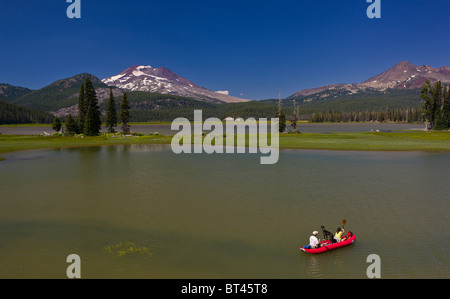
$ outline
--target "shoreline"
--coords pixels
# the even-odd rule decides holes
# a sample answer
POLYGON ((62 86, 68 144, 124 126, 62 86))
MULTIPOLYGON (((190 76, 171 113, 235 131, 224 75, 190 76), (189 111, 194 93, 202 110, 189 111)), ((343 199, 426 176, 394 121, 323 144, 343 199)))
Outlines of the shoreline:
MULTIPOLYGON (((391 151, 396 152, 403 151, 407 152, 416 151, 450 152, 450 132, 415 132, 375 132, 353 133, 328 133, 280 134, 279 145, 280 150, 286 149, 293 150, 323 150, 346 151, 378 151, 382 152, 391 151)), ((24 135, 0 135, 0 162, 5 159, 1 155, 24 150, 88 147, 93 146, 147 144, 171 144, 172 136, 156 135, 133 136, 129 137, 124 136, 116 137, 105 135, 94 137, 79 137, 24 135)))
MULTIPOLYGON (((336 126, 343 125, 397 125, 414 125, 418 127, 418 129, 424 127, 424 124, 420 123, 394 122, 390 121, 380 122, 344 122, 312 122, 304 120, 297 121, 297 125, 338 125, 336 126)), ((35 123, 31 123, 27 124, 0 124, 0 128, 22 128, 45 127, 51 127, 53 124, 35 123)), ((173 122, 165 121, 157 121, 151 122, 130 122, 129 125, 132 126, 155 126, 166 125, 170 126, 173 122)), ((286 120, 286 125, 290 125, 292 121, 286 120)), ((102 122, 102 127, 106 127, 106 124, 102 122)), ((269 124, 272 122, 268 118, 267 123, 269 124)), ((226 121, 221 121, 222 124, 226 124, 226 121)))

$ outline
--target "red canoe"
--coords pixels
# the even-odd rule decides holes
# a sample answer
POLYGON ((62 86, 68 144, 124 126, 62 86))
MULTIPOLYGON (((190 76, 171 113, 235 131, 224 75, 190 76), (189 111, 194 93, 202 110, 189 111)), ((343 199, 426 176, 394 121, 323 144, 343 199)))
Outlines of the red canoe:
POLYGON ((300 250, 301 250, 308 253, 315 254, 326 252, 339 248, 347 246, 353 244, 355 241, 356 237, 352 232, 348 232, 347 237, 346 239, 340 242, 336 243, 331 243, 331 241, 323 241, 319 242, 324 245, 322 247, 316 248, 313 249, 309 248, 309 245, 301 247, 300 246, 300 250))

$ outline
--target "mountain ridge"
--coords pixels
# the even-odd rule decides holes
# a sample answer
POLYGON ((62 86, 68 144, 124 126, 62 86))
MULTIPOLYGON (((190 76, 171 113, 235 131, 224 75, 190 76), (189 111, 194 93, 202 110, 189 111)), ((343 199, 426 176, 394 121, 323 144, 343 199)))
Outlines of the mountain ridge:
POLYGON ((88 76, 91 80, 99 98, 101 100, 106 97, 106 94, 109 95, 109 87, 105 84, 96 76, 88 73, 83 73, 67 78, 58 80, 40 89, 32 91, 12 101, 10 103, 44 111, 52 112, 58 109, 65 108, 77 104, 77 96, 80 89, 80 85, 84 83, 85 78, 88 76))
POLYGON ((324 93, 322 98, 326 98, 326 91, 329 91, 329 94, 336 98, 338 93, 344 96, 358 93, 373 92, 384 92, 390 89, 398 90, 399 89, 415 89, 420 88, 427 79, 432 83, 438 81, 445 83, 450 83, 450 67, 442 66, 438 69, 427 65, 417 66, 408 61, 401 61, 386 71, 370 78, 360 83, 351 83, 331 84, 313 88, 300 90, 287 98, 298 98, 302 97, 307 101, 313 100, 313 98, 306 98, 320 93, 324 93))
POLYGON ((30 92, 32 92, 32 90, 28 88, 18 86, 14 86, 10 84, 6 83, 0 83, 0 99, 1 99, 7 102, 10 102, 30 92))
POLYGON ((164 67, 154 68, 148 65, 134 65, 116 75, 102 79, 102 82, 109 86, 113 86, 128 91, 147 91, 157 93, 175 95, 189 97, 196 99, 212 102, 234 103, 241 102, 247 102, 251 100, 234 97, 222 92, 215 92, 196 84, 164 67))
MULTIPOLYGON (((75 115, 79 112, 77 107, 79 88, 88 75, 94 85, 102 112, 106 106, 105 99, 109 98, 109 91, 112 86, 114 97, 121 97, 124 92, 128 93, 131 107, 136 111, 155 111, 155 115, 165 109, 175 109, 198 107, 210 107, 199 102, 222 105, 226 103, 249 107, 257 116, 259 109, 268 109, 266 104, 261 101, 233 101, 229 102, 221 101, 219 97, 229 97, 227 91, 218 91, 214 92, 203 88, 163 67, 154 68, 150 66, 134 65, 117 75, 102 80, 93 74, 83 73, 67 78, 58 80, 38 90, 33 90, 12 86, 8 84, 0 84, 0 92, 3 85, 6 89, 9 97, 6 101, 17 105, 49 112, 57 116, 75 115), (207 94, 195 97, 187 95, 181 96, 176 94, 176 89, 207 91, 207 94), (156 92, 150 91, 131 91, 143 88, 155 88, 156 92), (118 82, 128 88, 120 88, 118 82), (166 93, 162 93, 158 88, 165 89, 166 93), (166 87, 173 87, 172 93, 166 87)), ((402 61, 386 71, 370 78, 360 83, 342 84, 332 84, 310 89, 305 89, 285 99, 291 100, 282 104, 288 107, 290 102, 294 101, 309 109, 329 107, 333 109, 350 109, 350 103, 358 110, 364 109, 365 106, 370 107, 390 106, 394 107, 417 106, 421 104, 420 93, 420 88, 425 80, 450 82, 450 67, 443 66, 435 68, 426 65, 416 66, 408 61, 402 61)), ((231 107, 223 107, 224 112, 231 107)))

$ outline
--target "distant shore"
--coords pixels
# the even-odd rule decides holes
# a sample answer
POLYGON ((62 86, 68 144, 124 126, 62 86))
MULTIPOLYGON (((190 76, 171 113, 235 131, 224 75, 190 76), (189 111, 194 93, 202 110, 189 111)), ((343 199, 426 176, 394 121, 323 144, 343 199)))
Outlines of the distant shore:
MULTIPOLYGON (((304 133, 317 133, 354 132, 376 132, 377 130, 381 132, 408 131, 423 131, 424 125, 420 124, 402 123, 392 123, 382 122, 384 123, 372 122, 334 123, 312 123, 302 122, 297 124, 297 129, 304 133)), ((27 124, 25 125, 0 125, 0 134, 15 135, 45 135, 54 133, 50 125, 40 124, 41 125, 27 124)), ((146 135, 157 133, 163 135, 173 135, 177 132, 171 130, 171 123, 167 122, 146 122, 144 123, 130 123, 131 127, 131 132, 137 132, 146 135)), ((289 121, 287 124, 287 130, 291 129, 289 121)), ((102 132, 106 132, 105 126, 102 127, 102 132)))

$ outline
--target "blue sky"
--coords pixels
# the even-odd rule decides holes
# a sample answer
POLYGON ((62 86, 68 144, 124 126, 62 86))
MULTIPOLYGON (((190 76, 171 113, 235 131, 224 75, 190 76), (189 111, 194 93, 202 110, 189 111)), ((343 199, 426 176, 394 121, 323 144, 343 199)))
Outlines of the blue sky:
POLYGON ((68 19, 65 11, 70 4, 63 0, 0 0, 0 82, 36 89, 43 87, 57 80, 85 72, 91 73, 101 78, 115 75, 132 65, 143 64, 155 67, 164 66, 198 84, 212 90, 229 90, 230 94, 255 100, 288 96, 300 90, 328 84, 361 82, 386 70, 402 60, 408 60, 417 65, 427 64, 435 67, 450 66, 450 0, 381 0, 382 19, 369 19, 366 14, 367 0, 298 0, 294 1, 250 0, 159 0, 120 0, 81 0, 81 19, 68 19))

